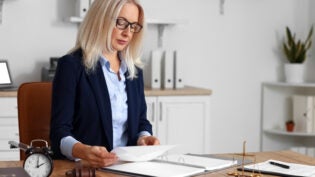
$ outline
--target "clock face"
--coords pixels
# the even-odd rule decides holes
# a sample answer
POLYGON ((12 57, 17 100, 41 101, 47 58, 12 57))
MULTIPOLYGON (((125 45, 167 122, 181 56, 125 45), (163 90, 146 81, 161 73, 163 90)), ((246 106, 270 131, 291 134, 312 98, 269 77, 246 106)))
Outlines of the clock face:
POLYGON ((42 153, 34 153, 32 154, 31 154, 25 159, 24 164, 24 168, 28 174, 32 177, 48 177, 51 173, 53 166, 51 158, 49 156, 42 153))

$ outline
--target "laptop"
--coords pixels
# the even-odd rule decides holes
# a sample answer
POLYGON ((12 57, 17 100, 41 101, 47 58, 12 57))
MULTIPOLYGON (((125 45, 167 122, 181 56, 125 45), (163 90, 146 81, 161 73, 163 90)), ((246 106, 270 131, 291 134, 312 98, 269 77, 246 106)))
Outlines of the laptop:
POLYGON ((5 90, 16 89, 14 85, 13 86, 12 78, 11 76, 9 67, 8 62, 7 60, 0 60, 0 88, 1 90, 5 90))

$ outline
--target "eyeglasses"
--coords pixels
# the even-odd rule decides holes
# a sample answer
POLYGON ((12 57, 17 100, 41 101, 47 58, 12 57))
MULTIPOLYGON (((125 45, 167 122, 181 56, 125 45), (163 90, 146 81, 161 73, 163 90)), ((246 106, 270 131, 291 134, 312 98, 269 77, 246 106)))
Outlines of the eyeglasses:
POLYGON ((130 32, 137 33, 141 31, 142 27, 139 23, 136 22, 132 23, 128 22, 125 18, 117 18, 116 21, 116 27, 121 30, 124 30, 130 26, 130 32))

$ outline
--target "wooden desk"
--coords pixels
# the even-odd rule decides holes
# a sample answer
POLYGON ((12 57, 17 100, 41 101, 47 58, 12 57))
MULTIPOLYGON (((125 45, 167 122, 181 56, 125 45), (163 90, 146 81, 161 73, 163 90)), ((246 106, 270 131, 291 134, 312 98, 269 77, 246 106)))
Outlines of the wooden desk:
MULTIPOLYGON (((289 162, 296 163, 306 164, 309 165, 314 165, 315 167, 315 158, 310 157, 291 151, 278 151, 274 152, 264 152, 250 153, 256 155, 256 159, 258 163, 259 162, 265 161, 271 159, 289 162)), ((65 176, 66 171, 74 168, 74 163, 70 161, 62 160, 55 160, 54 163, 54 170, 52 175, 50 176, 55 177, 60 177, 65 176)), ((198 175, 198 177, 220 177, 227 176, 226 173, 235 170, 232 168, 231 168, 219 171, 205 174, 201 175, 198 175)), ((22 166, 24 162, 20 161, 0 161, 0 167, 15 167, 22 166)), ((125 177, 127 176, 110 173, 109 172, 97 171, 97 176, 100 177, 104 176, 109 177, 125 177)), ((229 154, 223 154, 218 156, 227 157, 233 157, 233 155, 229 154)), ((265 177, 271 177, 271 175, 262 175, 265 177)))

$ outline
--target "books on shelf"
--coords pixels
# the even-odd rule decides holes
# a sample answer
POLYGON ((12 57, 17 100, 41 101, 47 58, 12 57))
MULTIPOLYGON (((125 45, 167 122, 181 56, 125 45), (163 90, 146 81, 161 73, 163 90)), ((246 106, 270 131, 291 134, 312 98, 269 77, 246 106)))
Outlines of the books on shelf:
POLYGON ((315 96, 313 95, 293 95, 293 119, 295 123, 295 126, 294 131, 297 132, 314 133, 315 131, 315 96))

